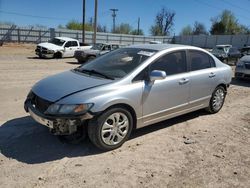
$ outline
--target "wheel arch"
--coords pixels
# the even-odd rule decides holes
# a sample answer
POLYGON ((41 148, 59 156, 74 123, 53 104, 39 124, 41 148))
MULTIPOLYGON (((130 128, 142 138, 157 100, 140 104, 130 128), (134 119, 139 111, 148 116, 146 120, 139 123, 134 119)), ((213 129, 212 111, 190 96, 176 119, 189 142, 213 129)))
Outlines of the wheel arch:
POLYGON ((63 57, 63 53, 60 51, 56 51, 54 54, 54 58, 58 58, 59 59, 63 57))
POLYGON ((136 113, 133 107, 127 104, 123 103, 117 103, 119 104, 115 104, 110 106, 103 111, 106 111, 110 109, 118 107, 120 108, 124 108, 130 112, 132 116, 133 120, 133 129, 136 129, 137 123, 137 118, 136 113))
POLYGON ((227 92, 227 88, 228 88, 227 84, 223 83, 222 83, 218 85, 217 84, 216 88, 220 86, 222 86, 224 88, 225 92, 227 92))

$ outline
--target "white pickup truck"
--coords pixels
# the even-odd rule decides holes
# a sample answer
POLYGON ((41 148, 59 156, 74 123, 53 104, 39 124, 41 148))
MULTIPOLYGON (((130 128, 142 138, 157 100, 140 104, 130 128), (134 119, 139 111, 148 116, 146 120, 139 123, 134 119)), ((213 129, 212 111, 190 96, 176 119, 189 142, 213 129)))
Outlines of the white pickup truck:
POLYGON ((35 51, 37 56, 38 55, 41 58, 56 58, 69 57, 73 57, 76 50, 83 50, 90 49, 92 46, 85 44, 81 43, 77 40, 72 38, 64 37, 56 37, 54 38, 48 42, 38 44, 35 51))

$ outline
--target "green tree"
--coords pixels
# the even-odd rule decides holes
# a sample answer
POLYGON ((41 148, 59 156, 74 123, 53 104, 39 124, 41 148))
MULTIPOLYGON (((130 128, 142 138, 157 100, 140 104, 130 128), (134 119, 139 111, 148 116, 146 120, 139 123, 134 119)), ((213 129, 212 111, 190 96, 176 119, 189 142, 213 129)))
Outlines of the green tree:
POLYGON ((212 23, 212 25, 210 31, 211 34, 243 34, 247 33, 249 29, 246 27, 240 24, 239 24, 238 20, 233 13, 229 10, 224 10, 220 15, 216 17, 211 19, 212 23))
POLYGON ((214 35, 218 35, 225 34, 226 30, 225 25, 220 21, 221 22, 216 22, 212 24, 210 31, 211 34, 214 35))
POLYGON ((133 30, 129 33, 132 35, 144 35, 144 34, 143 30, 139 29, 139 33, 138 34, 138 30, 136 29, 133 30))
POLYGON ((164 7, 156 14, 154 26, 153 24, 150 29, 150 33, 155 36, 164 36, 169 35, 172 28, 174 24, 174 22, 175 12, 173 11, 168 10, 164 7))
MULTIPOLYGON (((82 23, 75 20, 73 20, 69 21, 66 25, 67 30, 68 29, 75 30, 82 30, 82 23)), ((86 23, 85 26, 85 30, 88 31, 93 31, 93 27, 90 23, 86 23)))
POLYGON ((131 26, 127 23, 122 23, 116 27, 115 32, 115 33, 124 34, 129 34, 132 30, 132 26, 131 26))
POLYGON ((189 25, 188 25, 183 28, 182 29, 179 35, 183 36, 186 35, 192 35, 193 34, 193 30, 191 26, 189 25))

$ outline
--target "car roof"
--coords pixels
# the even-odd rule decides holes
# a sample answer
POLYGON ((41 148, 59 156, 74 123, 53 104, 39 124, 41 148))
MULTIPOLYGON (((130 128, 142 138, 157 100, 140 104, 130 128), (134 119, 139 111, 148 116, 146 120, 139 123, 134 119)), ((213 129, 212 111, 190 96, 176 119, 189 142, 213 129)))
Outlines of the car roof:
POLYGON ((182 47, 183 48, 197 48, 195 47, 186 45, 172 44, 142 44, 138 45, 132 45, 127 47, 130 48, 139 48, 152 50, 161 51, 167 49, 182 47))
POLYGON ((216 45, 216 47, 232 47, 232 45, 228 44, 224 44, 226 45, 216 45))
POLYGON ((77 41, 77 40, 72 38, 66 37, 54 37, 61 40, 69 41, 70 40, 77 41))
POLYGON ((118 43, 95 43, 97 44, 110 45, 121 45, 118 43))

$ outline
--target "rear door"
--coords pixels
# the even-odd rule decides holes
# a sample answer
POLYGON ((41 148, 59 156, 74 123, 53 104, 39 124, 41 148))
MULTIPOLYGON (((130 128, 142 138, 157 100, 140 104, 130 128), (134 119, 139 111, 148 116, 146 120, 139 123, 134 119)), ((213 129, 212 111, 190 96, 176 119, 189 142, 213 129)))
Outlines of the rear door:
POLYGON ((195 50, 189 50, 188 53, 188 58, 190 74, 190 102, 191 106, 202 106, 207 104, 211 97, 211 95, 216 86, 216 82, 214 81, 217 75, 215 67, 215 63, 212 57, 206 53, 201 51, 195 50))

